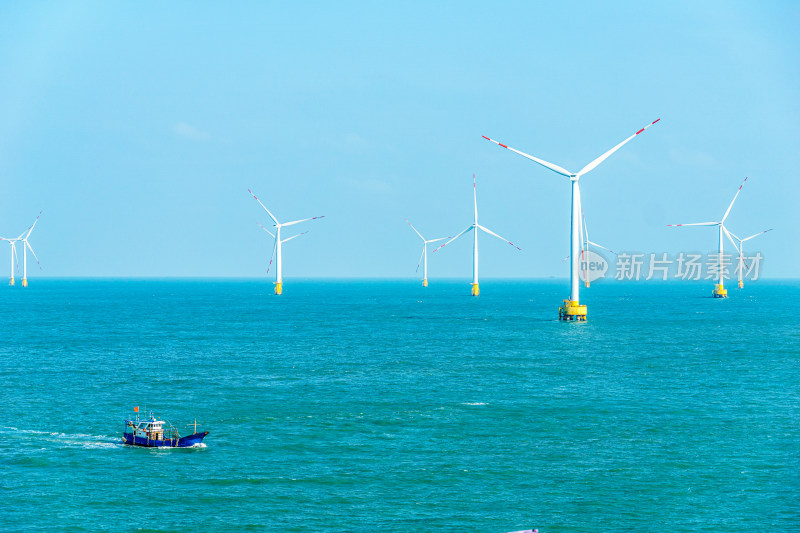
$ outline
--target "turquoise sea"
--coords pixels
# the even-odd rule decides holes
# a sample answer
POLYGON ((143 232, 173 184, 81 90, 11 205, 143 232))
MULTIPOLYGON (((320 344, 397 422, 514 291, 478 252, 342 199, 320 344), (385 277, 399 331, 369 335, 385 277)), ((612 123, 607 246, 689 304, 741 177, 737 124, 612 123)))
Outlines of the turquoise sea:
POLYGON ((272 296, 272 284, 264 280, 32 280, 29 287, 0 287, 0 531, 445 531, 504 532, 537 527, 541 533, 616 531, 799 531, 800 520, 800 282, 756 281, 739 290, 731 284, 727 301, 710 298, 712 283, 597 283, 581 294, 590 311, 587 324, 557 322, 557 307, 567 293, 567 281, 482 281, 480 298, 471 297, 469 283, 432 280, 427 290, 414 281, 285 281, 283 296, 272 296), (205 447, 181 450, 132 448, 119 445, 124 420, 137 405, 183 428, 194 421, 210 432, 205 447))

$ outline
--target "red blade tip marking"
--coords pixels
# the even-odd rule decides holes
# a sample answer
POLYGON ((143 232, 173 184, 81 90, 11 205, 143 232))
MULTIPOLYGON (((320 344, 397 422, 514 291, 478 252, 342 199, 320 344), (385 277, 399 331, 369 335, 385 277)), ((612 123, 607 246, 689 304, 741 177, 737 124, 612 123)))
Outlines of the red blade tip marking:
POLYGON ((499 145, 505 148, 508 148, 508 146, 501 143, 498 143, 499 145))
POLYGON ((491 139, 487 137, 482 135, 482 139, 483 138, 487 140, 491 140, 491 139))
POLYGON ((640 129, 640 130, 636 132, 636 135, 640 134, 643 130, 644 131, 645 128, 644 128, 640 129))
POLYGON ((652 121, 651 125, 656 123, 661 120, 660 119, 659 117, 658 119, 656 119, 653 123, 652 121))

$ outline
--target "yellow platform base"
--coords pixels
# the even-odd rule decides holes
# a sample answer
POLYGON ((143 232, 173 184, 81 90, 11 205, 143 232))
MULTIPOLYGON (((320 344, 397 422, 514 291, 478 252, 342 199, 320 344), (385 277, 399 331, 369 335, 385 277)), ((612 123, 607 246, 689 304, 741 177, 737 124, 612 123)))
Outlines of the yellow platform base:
POLYGON ((15 286, 15 280, 12 276, 12 278, 10 278, 9 285, 13 286, 14 284, 15 286))
POLYGON ((274 293, 277 295, 281 295, 282 293, 282 282, 276 282, 275 284, 274 293))
POLYGON ((27 279, 25 278, 23 278, 22 281, 22 285, 23 287, 27 287, 28 285, 27 279))
POLYGON ((739 280, 738 283, 738 288, 743 288, 743 280, 739 280))
POLYGON ((579 305, 578 301, 567 300, 563 300, 563 304, 559 309, 559 320, 566 321, 586 321, 587 315, 587 305, 579 305))
POLYGON ((715 288, 713 292, 713 297, 716 298, 727 298, 727 290, 722 286, 724 285, 717 284, 719 285, 715 285, 715 288))
POLYGON ((474 283, 473 285, 472 283, 472 289, 471 294, 474 296, 479 296, 480 292, 479 285, 478 283, 474 283))
POLYGON ((585 281, 585 287, 588 287, 586 288, 590 287, 590 283, 587 279, 587 281, 585 281))
POLYGON ((428 282, 427 279, 423 279, 423 287, 427 287, 428 286, 428 282))

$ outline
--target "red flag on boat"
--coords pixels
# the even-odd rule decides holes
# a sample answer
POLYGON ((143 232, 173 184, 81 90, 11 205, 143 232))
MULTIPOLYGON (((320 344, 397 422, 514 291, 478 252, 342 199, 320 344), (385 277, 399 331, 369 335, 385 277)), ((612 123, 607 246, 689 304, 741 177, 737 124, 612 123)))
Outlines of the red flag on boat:
POLYGON ((137 406, 133 409, 135 410, 133 411, 138 413, 139 411, 139 407, 137 406))

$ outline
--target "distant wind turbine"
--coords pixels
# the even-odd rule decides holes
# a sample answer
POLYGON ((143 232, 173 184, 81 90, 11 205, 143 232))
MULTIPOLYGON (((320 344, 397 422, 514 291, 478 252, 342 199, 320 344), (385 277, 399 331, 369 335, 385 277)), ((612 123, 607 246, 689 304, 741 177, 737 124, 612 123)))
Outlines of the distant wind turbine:
MULTIPOLYGON (((589 240, 588 233, 588 227, 585 218, 585 214, 581 208, 581 224, 579 232, 581 236, 580 261, 586 288, 590 287, 590 282, 588 272, 588 257, 587 253, 591 247, 599 248, 607 251, 615 255, 619 255, 616 252, 599 244, 589 240)), ((570 254, 561 261, 563 262, 570 259, 570 254)))
POLYGON ((476 192, 475 176, 473 173, 474 218, 474 222, 471 225, 439 247, 434 250, 435 252, 449 244, 461 236, 470 231, 474 231, 473 262, 473 271, 472 296, 478 296, 480 292, 479 288, 478 271, 478 230, 481 230, 506 242, 518 250, 522 250, 518 246, 485 227, 478 224, 478 216, 476 192))
POLYGON ((274 223, 275 232, 274 234, 261 225, 261 227, 274 238, 275 242, 270 263, 270 268, 274 257, 276 260, 276 278, 274 292, 277 295, 282 294, 282 244, 307 232, 296 235, 283 240, 281 238, 281 228, 311 220, 324 218, 324 215, 282 223, 281 224, 249 188, 248 191, 267 213, 274 223))
POLYGON ((770 231, 772 231, 772 229, 765 230, 756 234, 750 236, 743 239, 740 238, 725 228, 725 232, 731 242, 734 246, 738 253, 738 287, 743 289, 743 270, 744 264, 743 247, 743 243, 770 231), (738 244, 733 239, 738 240, 738 244))
POLYGON ((15 285, 15 263, 18 269, 18 257, 16 249, 16 243, 23 238, 24 232, 15 238, 10 238, 0 237, 0 239, 9 242, 10 246, 10 253, 11 261, 9 285, 15 285))
POLYGON ((713 291, 714 298, 727 298, 727 291, 724 287, 724 269, 722 268, 723 262, 723 233, 727 234, 728 231, 724 224, 737 198, 748 178, 746 177, 740 186, 731 202, 720 221, 716 221, 699 223, 677 224, 668 225, 668 227, 697 226, 718 226, 718 246, 719 264, 718 281, 713 291))
POLYGON ((423 264, 423 278, 422 280, 424 288, 428 286, 428 268, 427 244, 441 241, 447 238, 439 238, 430 240, 426 240, 414 226, 406 219, 405 219, 407 223, 412 229, 421 239, 423 242, 422 252, 416 270, 418 272, 420 264, 423 264))
POLYGON ((28 287, 27 276, 27 251, 29 248, 41 270, 41 265, 33 249, 28 240, 41 215, 41 211, 32 224, 20 240, 23 242, 23 270, 22 287, 28 287))

